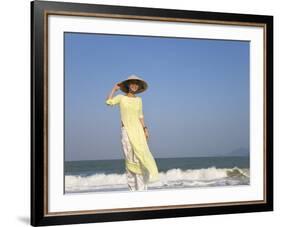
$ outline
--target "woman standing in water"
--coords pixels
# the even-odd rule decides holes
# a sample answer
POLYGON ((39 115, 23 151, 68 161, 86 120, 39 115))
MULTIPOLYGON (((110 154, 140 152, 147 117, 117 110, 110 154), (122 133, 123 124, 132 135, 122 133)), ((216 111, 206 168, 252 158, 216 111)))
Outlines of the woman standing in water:
POLYGON ((135 75, 131 75, 125 80, 116 84, 108 96, 106 100, 107 105, 113 106, 118 104, 120 108, 121 120, 121 140, 125 161, 127 181, 130 191, 147 190, 147 183, 152 182, 159 181, 159 175, 156 163, 149 149, 147 141, 149 137, 148 129, 145 125, 142 107, 142 98, 135 95, 146 90, 148 86, 144 80, 135 75), (119 94, 113 97, 114 93, 120 89, 126 94, 119 94))

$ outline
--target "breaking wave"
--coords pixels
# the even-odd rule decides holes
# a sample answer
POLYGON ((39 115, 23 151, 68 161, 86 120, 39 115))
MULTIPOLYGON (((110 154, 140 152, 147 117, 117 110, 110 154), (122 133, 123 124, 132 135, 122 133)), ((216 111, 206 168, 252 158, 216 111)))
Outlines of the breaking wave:
MULTIPOLYGON (((223 186, 230 185, 245 185, 249 184, 249 168, 242 169, 237 167, 231 168, 223 168, 209 167, 211 168, 199 169, 190 169, 184 170, 177 168, 169 170, 165 172, 159 172, 160 180, 159 182, 150 183, 148 186, 148 189, 186 188, 197 187, 223 186)), ((89 176, 83 176, 65 175, 65 193, 85 192, 106 191, 117 191, 128 190, 126 174, 109 174, 100 173, 96 174, 93 174, 89 176)))

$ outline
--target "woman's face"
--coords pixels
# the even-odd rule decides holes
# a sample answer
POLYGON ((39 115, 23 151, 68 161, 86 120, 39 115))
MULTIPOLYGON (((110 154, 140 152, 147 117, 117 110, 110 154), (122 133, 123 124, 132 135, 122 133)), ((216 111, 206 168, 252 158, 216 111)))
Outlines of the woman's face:
POLYGON ((136 92, 139 88, 139 83, 138 85, 137 81, 131 81, 129 84, 129 88, 132 92, 136 92))

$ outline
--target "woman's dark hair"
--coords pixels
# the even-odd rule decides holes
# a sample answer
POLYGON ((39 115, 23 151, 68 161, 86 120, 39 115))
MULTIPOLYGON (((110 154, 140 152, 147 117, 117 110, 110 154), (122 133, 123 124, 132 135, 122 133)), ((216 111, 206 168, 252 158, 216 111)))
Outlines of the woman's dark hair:
POLYGON ((136 80, 128 80, 126 84, 125 83, 126 87, 129 87, 130 82, 131 83, 135 83, 139 85, 140 87, 141 85, 140 81, 136 80))
POLYGON ((125 83, 124 85, 126 88, 128 92, 129 90, 129 83, 125 83))

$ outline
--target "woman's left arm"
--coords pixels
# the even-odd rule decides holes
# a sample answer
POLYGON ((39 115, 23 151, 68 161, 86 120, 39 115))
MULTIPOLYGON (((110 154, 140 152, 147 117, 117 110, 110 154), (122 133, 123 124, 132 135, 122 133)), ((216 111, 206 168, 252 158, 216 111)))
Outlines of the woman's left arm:
POLYGON ((139 115, 139 119, 141 123, 145 133, 147 140, 149 137, 148 130, 146 126, 144 121, 144 117, 142 104, 142 100, 140 97, 139 115))

